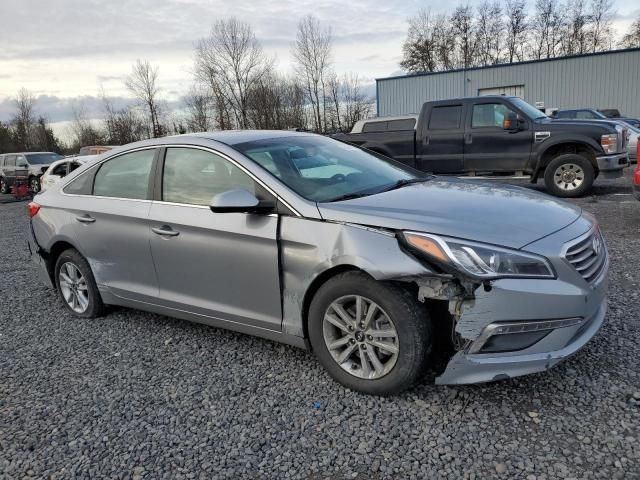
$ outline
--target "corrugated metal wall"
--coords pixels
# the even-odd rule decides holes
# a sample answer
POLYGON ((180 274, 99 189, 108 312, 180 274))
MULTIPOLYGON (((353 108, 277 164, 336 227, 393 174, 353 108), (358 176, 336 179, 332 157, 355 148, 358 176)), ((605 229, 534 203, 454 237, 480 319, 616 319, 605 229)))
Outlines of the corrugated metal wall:
POLYGON ((571 108, 578 107, 617 108, 626 116, 640 118, 640 49, 536 62, 528 62, 512 65, 433 74, 379 79, 377 83, 378 112, 379 116, 413 113, 418 113, 424 101, 478 95, 479 89, 524 85, 524 99, 534 106, 536 102, 544 102, 545 108, 571 108))

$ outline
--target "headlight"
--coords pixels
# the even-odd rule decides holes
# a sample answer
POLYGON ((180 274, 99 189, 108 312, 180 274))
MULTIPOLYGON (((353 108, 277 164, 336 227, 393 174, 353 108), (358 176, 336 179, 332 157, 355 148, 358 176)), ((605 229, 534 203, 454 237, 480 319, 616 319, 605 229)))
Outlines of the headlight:
POLYGON ((616 153, 617 150, 618 136, 617 134, 607 134, 601 136, 601 145, 605 153, 616 153))
POLYGON ((510 277, 525 278, 555 278, 554 271, 546 258, 537 255, 479 243, 427 234, 412 232, 403 232, 404 239, 410 247, 436 261, 446 267, 453 268, 471 277, 481 279, 490 279, 510 277))

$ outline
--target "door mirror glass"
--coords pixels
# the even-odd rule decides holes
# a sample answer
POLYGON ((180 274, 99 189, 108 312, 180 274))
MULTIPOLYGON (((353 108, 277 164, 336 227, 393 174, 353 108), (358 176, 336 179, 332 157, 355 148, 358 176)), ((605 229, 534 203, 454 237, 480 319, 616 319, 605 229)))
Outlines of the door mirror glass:
POLYGON ((509 111, 505 116, 503 122, 503 129, 509 131, 516 131, 520 128, 520 124, 519 119, 516 113, 509 111))
POLYGON ((215 213, 269 213, 273 211, 275 207, 274 203, 270 201, 261 201, 254 195, 248 191, 243 189, 232 189, 215 195, 210 204, 210 209, 215 213))

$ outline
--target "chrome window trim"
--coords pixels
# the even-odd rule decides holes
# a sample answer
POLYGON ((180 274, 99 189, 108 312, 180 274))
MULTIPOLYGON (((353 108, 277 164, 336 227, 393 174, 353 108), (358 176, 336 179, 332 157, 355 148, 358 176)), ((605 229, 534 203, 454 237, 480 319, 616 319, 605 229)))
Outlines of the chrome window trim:
MULTIPOLYGON (((101 160, 95 164, 88 167, 91 168, 122 155, 138 151, 145 150, 163 148, 167 149, 172 148, 189 148, 201 150, 217 155, 230 162, 244 172, 253 180, 264 188, 272 195, 281 202, 297 216, 302 217, 300 213, 254 174, 242 165, 228 155, 212 148, 198 145, 178 144, 159 144, 152 146, 146 146, 120 152, 101 160)), ((67 181, 60 189, 60 193, 65 196, 91 198, 152 202, 180 206, 185 206, 210 209, 207 206, 169 202, 162 200, 132 199, 124 197, 112 197, 78 194, 69 194, 63 191, 67 185, 79 178, 81 174, 67 181)))

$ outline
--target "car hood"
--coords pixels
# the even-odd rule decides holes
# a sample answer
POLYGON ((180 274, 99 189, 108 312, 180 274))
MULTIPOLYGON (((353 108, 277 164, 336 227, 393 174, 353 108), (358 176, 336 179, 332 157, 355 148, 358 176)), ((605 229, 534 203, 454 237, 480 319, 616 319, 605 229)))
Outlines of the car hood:
POLYGON ((559 201, 547 195, 520 187, 477 181, 435 178, 419 184, 413 184, 386 192, 352 200, 317 204, 324 220, 352 223, 401 230, 411 230, 462 238, 514 248, 520 248, 569 225, 581 216, 581 209, 568 203, 559 201))

